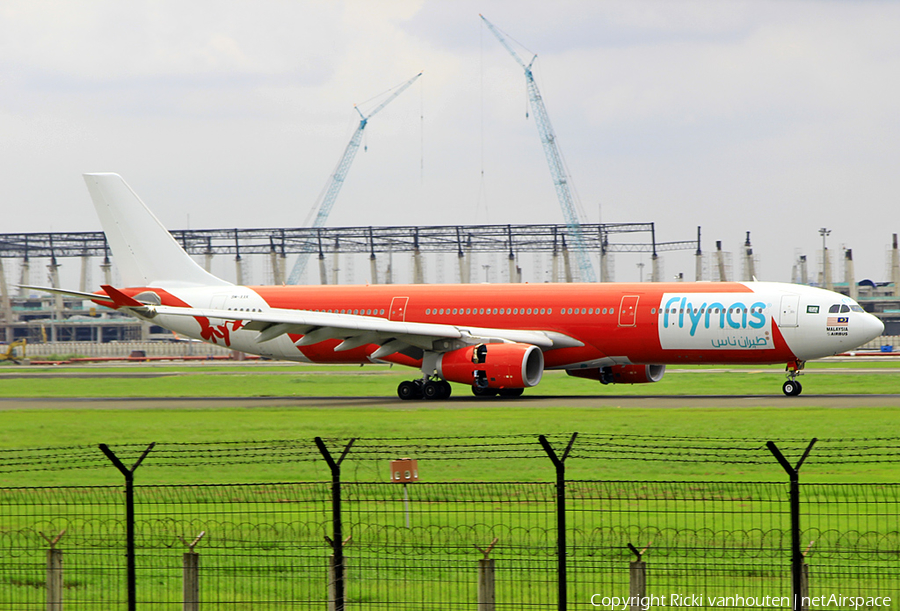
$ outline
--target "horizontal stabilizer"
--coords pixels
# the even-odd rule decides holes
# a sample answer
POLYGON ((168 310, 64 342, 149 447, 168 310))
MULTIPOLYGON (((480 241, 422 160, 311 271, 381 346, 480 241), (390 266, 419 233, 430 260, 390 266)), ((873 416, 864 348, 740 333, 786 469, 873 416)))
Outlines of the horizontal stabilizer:
POLYGON ((90 300, 107 305, 113 305, 113 299, 105 295, 62 289, 51 287, 46 287, 26 285, 19 285, 19 288, 33 290, 70 297, 78 299, 90 300))

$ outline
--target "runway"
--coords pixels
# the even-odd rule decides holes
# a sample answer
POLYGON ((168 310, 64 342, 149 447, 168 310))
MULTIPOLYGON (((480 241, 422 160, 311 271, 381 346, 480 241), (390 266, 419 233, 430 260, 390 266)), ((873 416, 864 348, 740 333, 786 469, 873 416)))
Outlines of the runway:
POLYGON ((699 409, 768 407, 785 409, 818 407, 838 409, 874 407, 900 407, 900 395, 804 395, 793 397, 766 395, 722 396, 718 395, 668 396, 625 396, 603 395, 577 396, 524 396, 514 399, 484 398, 462 395, 436 401, 401 401, 395 396, 371 397, 216 397, 194 398, 0 398, 0 411, 22 410, 99 409, 129 410, 144 409, 170 410, 174 409, 297 408, 342 409, 374 408, 406 410, 424 409, 533 408, 538 409, 572 407, 580 408, 699 409))

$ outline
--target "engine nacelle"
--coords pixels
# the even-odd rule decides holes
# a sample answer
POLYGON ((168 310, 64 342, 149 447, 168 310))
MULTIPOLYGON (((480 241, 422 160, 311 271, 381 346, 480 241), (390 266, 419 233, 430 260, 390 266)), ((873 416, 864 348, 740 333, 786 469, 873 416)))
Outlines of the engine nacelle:
POLYGON ((533 345, 518 343, 498 343, 470 346, 442 354, 437 360, 437 374, 446 380, 475 386, 481 388, 523 388, 536 386, 541 380, 544 367, 543 355, 540 349, 533 345))
POLYGON ((614 365, 608 367, 588 369, 579 369, 567 370, 568 374, 575 377, 597 380, 604 384, 628 384, 651 383, 660 381, 664 374, 666 365, 614 365))

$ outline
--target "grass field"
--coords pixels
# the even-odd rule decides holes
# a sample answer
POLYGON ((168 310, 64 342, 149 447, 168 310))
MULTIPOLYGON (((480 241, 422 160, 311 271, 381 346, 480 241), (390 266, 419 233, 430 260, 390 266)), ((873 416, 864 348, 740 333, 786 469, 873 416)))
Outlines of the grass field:
MULTIPOLYGON (((106 409, 74 403, 71 409, 38 410, 18 409, 0 412, 3 425, 0 449, 98 444, 185 443, 280 439, 311 440, 316 436, 335 439, 453 437, 496 435, 580 433, 745 439, 873 438, 896 435, 900 428, 900 411, 894 408, 756 407, 750 399, 746 408, 623 408, 600 397, 592 408, 567 405, 566 395, 745 395, 778 393, 783 375, 775 368, 726 368, 672 367, 660 384, 610 387, 549 371, 540 385, 527 393, 557 396, 552 408, 523 402, 520 408, 493 406, 488 402, 396 402, 376 406, 326 407, 188 408, 174 403, 172 409, 106 409)), ((393 396, 398 380, 411 378, 411 371, 402 368, 294 366, 258 363, 247 365, 146 365, 122 367, 52 368, 53 377, 30 377, 26 369, 6 368, 0 374, 0 397, 262 396, 393 396), (159 377, 86 377, 100 375, 152 374, 159 377)), ((780 482, 784 476, 778 465, 687 464, 678 462, 608 461, 601 465, 572 461, 572 477, 612 479, 743 479, 780 482)), ((896 393, 900 388, 900 362, 812 363, 803 379, 807 393, 896 393)), ((150 459, 139 476, 144 483, 323 480, 329 476, 321 461, 282 465, 276 469, 237 465, 222 469, 210 464, 190 469, 154 468, 150 459)), ((473 460, 454 465, 436 464, 422 470, 428 481, 547 481, 553 477, 549 462, 473 460)), ((814 454, 804 469, 804 481, 898 481, 897 464, 816 465, 814 454)), ((110 471, 40 471, 23 476, 0 474, 1 485, 118 483, 118 472, 110 471)), ((355 466, 353 473, 361 479, 380 479, 382 466, 355 466)), ((467 396, 466 389, 455 384, 455 393, 467 396)))
MULTIPOLYGON (((416 378, 416 372, 406 368, 372 365, 364 367, 255 364, 227 366, 210 364, 183 366, 147 364, 114 367, 82 366, 41 367, 25 369, 5 367, 0 372, 0 397, 162 397, 373 396, 395 396, 397 384, 402 380, 416 378), (128 377, 137 374, 147 377, 128 377)), ((668 367, 664 380, 656 384, 603 386, 593 381, 571 377, 560 371, 548 371, 539 385, 526 391, 529 396, 630 395, 769 395, 779 393, 785 374, 777 367, 668 367)), ((811 363, 801 379, 809 394, 880 394, 900 392, 900 361, 861 362, 811 363)), ((469 396, 468 388, 454 383, 454 393, 469 396)))
MULTIPOLYGON (((654 544, 649 556, 657 586, 714 595, 787 593, 786 474, 763 447, 764 440, 821 439, 819 450, 831 440, 898 437, 900 410, 892 407, 853 407, 852 395, 900 391, 900 364, 885 362, 814 364, 803 381, 807 394, 848 394, 848 407, 759 407, 752 395, 779 393, 783 376, 777 368, 671 368, 661 384, 607 387, 552 371, 533 393, 554 396, 552 404, 491 405, 490 401, 377 402, 243 408, 141 408, 134 400, 114 409, 87 400, 62 409, 23 409, 12 399, 0 413, 0 455, 16 455, 15 449, 110 444, 130 466, 145 443, 160 442, 136 473, 141 548, 139 593, 156 608, 178 608, 181 547, 174 534, 190 538, 203 529, 203 598, 236 609, 278 608, 278 601, 304 600, 320 608, 324 595, 329 471, 320 458, 242 463, 234 458, 253 440, 296 440, 312 449, 315 435, 330 439, 332 453, 349 437, 410 439, 409 456, 428 443, 467 443, 451 439, 519 435, 551 435, 559 450, 569 434, 613 435, 617 442, 665 446, 670 438, 711 439, 722 446, 757 439, 762 464, 657 460, 578 459, 577 449, 567 464, 572 555, 570 597, 582 608, 591 594, 627 591, 627 543, 654 544), (747 408, 681 408, 623 408, 602 395, 747 395, 747 408), (173 453, 213 442, 236 442, 227 458, 172 461, 173 453), (249 486, 150 486, 150 484, 257 483, 249 486), (575 406, 566 397, 596 395, 595 406, 575 406), (314 484, 269 484, 265 482, 321 482, 314 484), (707 568, 709 550, 718 560, 707 568)), ((495 535, 503 540, 493 554, 500 563, 498 593, 505 601, 552 608, 554 599, 554 470, 548 458, 425 460, 418 465, 424 486, 412 487, 413 525, 405 529, 400 488, 387 482, 388 461, 357 459, 351 451, 344 464, 346 532, 353 533, 347 594, 358 608, 454 608, 471 602, 476 544, 486 546, 495 535), (468 484, 464 482, 526 482, 519 484, 468 484)), ((67 602, 121 600, 121 473, 101 460, 95 469, 68 469, 63 451, 44 453, 45 464, 22 455, 28 472, 0 472, 0 487, 25 489, 4 492, 0 522, 17 554, 0 573, 0 607, 40 601, 45 546, 34 531, 67 532, 67 602), (44 486, 101 484, 114 488, 40 489, 44 486)), ((397 382, 414 376, 403 369, 205 364, 185 367, 159 366, 53 368, 31 378, 25 369, 5 368, 0 373, 0 397, 130 397, 393 396, 397 382)), ((896 537, 896 487, 870 486, 866 491, 832 485, 821 492, 804 488, 804 528, 816 531, 815 586, 857 593, 894 594, 896 551, 876 562, 874 547, 848 552, 845 531, 896 537), (846 578, 847 556, 860 577, 846 578), (883 572, 888 583, 869 579, 883 572), (878 502, 858 498, 877 493, 878 502)), ((801 482, 898 482, 898 462, 817 463, 816 448, 802 469, 801 482)), ((892 538, 876 545, 895 550, 892 538)), ((403 441, 383 441, 401 449, 403 441)))

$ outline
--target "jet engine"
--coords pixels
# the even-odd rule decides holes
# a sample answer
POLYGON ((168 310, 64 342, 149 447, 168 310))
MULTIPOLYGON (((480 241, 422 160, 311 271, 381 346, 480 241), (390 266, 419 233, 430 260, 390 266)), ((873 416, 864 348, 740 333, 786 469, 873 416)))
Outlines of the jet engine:
POLYGON ((571 376, 597 380, 604 384, 633 384, 659 382, 665 373, 665 365, 614 365, 608 367, 585 369, 571 369, 566 372, 571 376))
POLYGON ((437 374, 445 380, 471 385, 477 388, 493 388, 497 389, 533 387, 539 383, 542 377, 544 365, 543 355, 540 349, 533 345, 518 343, 492 343, 466 347, 442 354, 437 360, 437 374))

